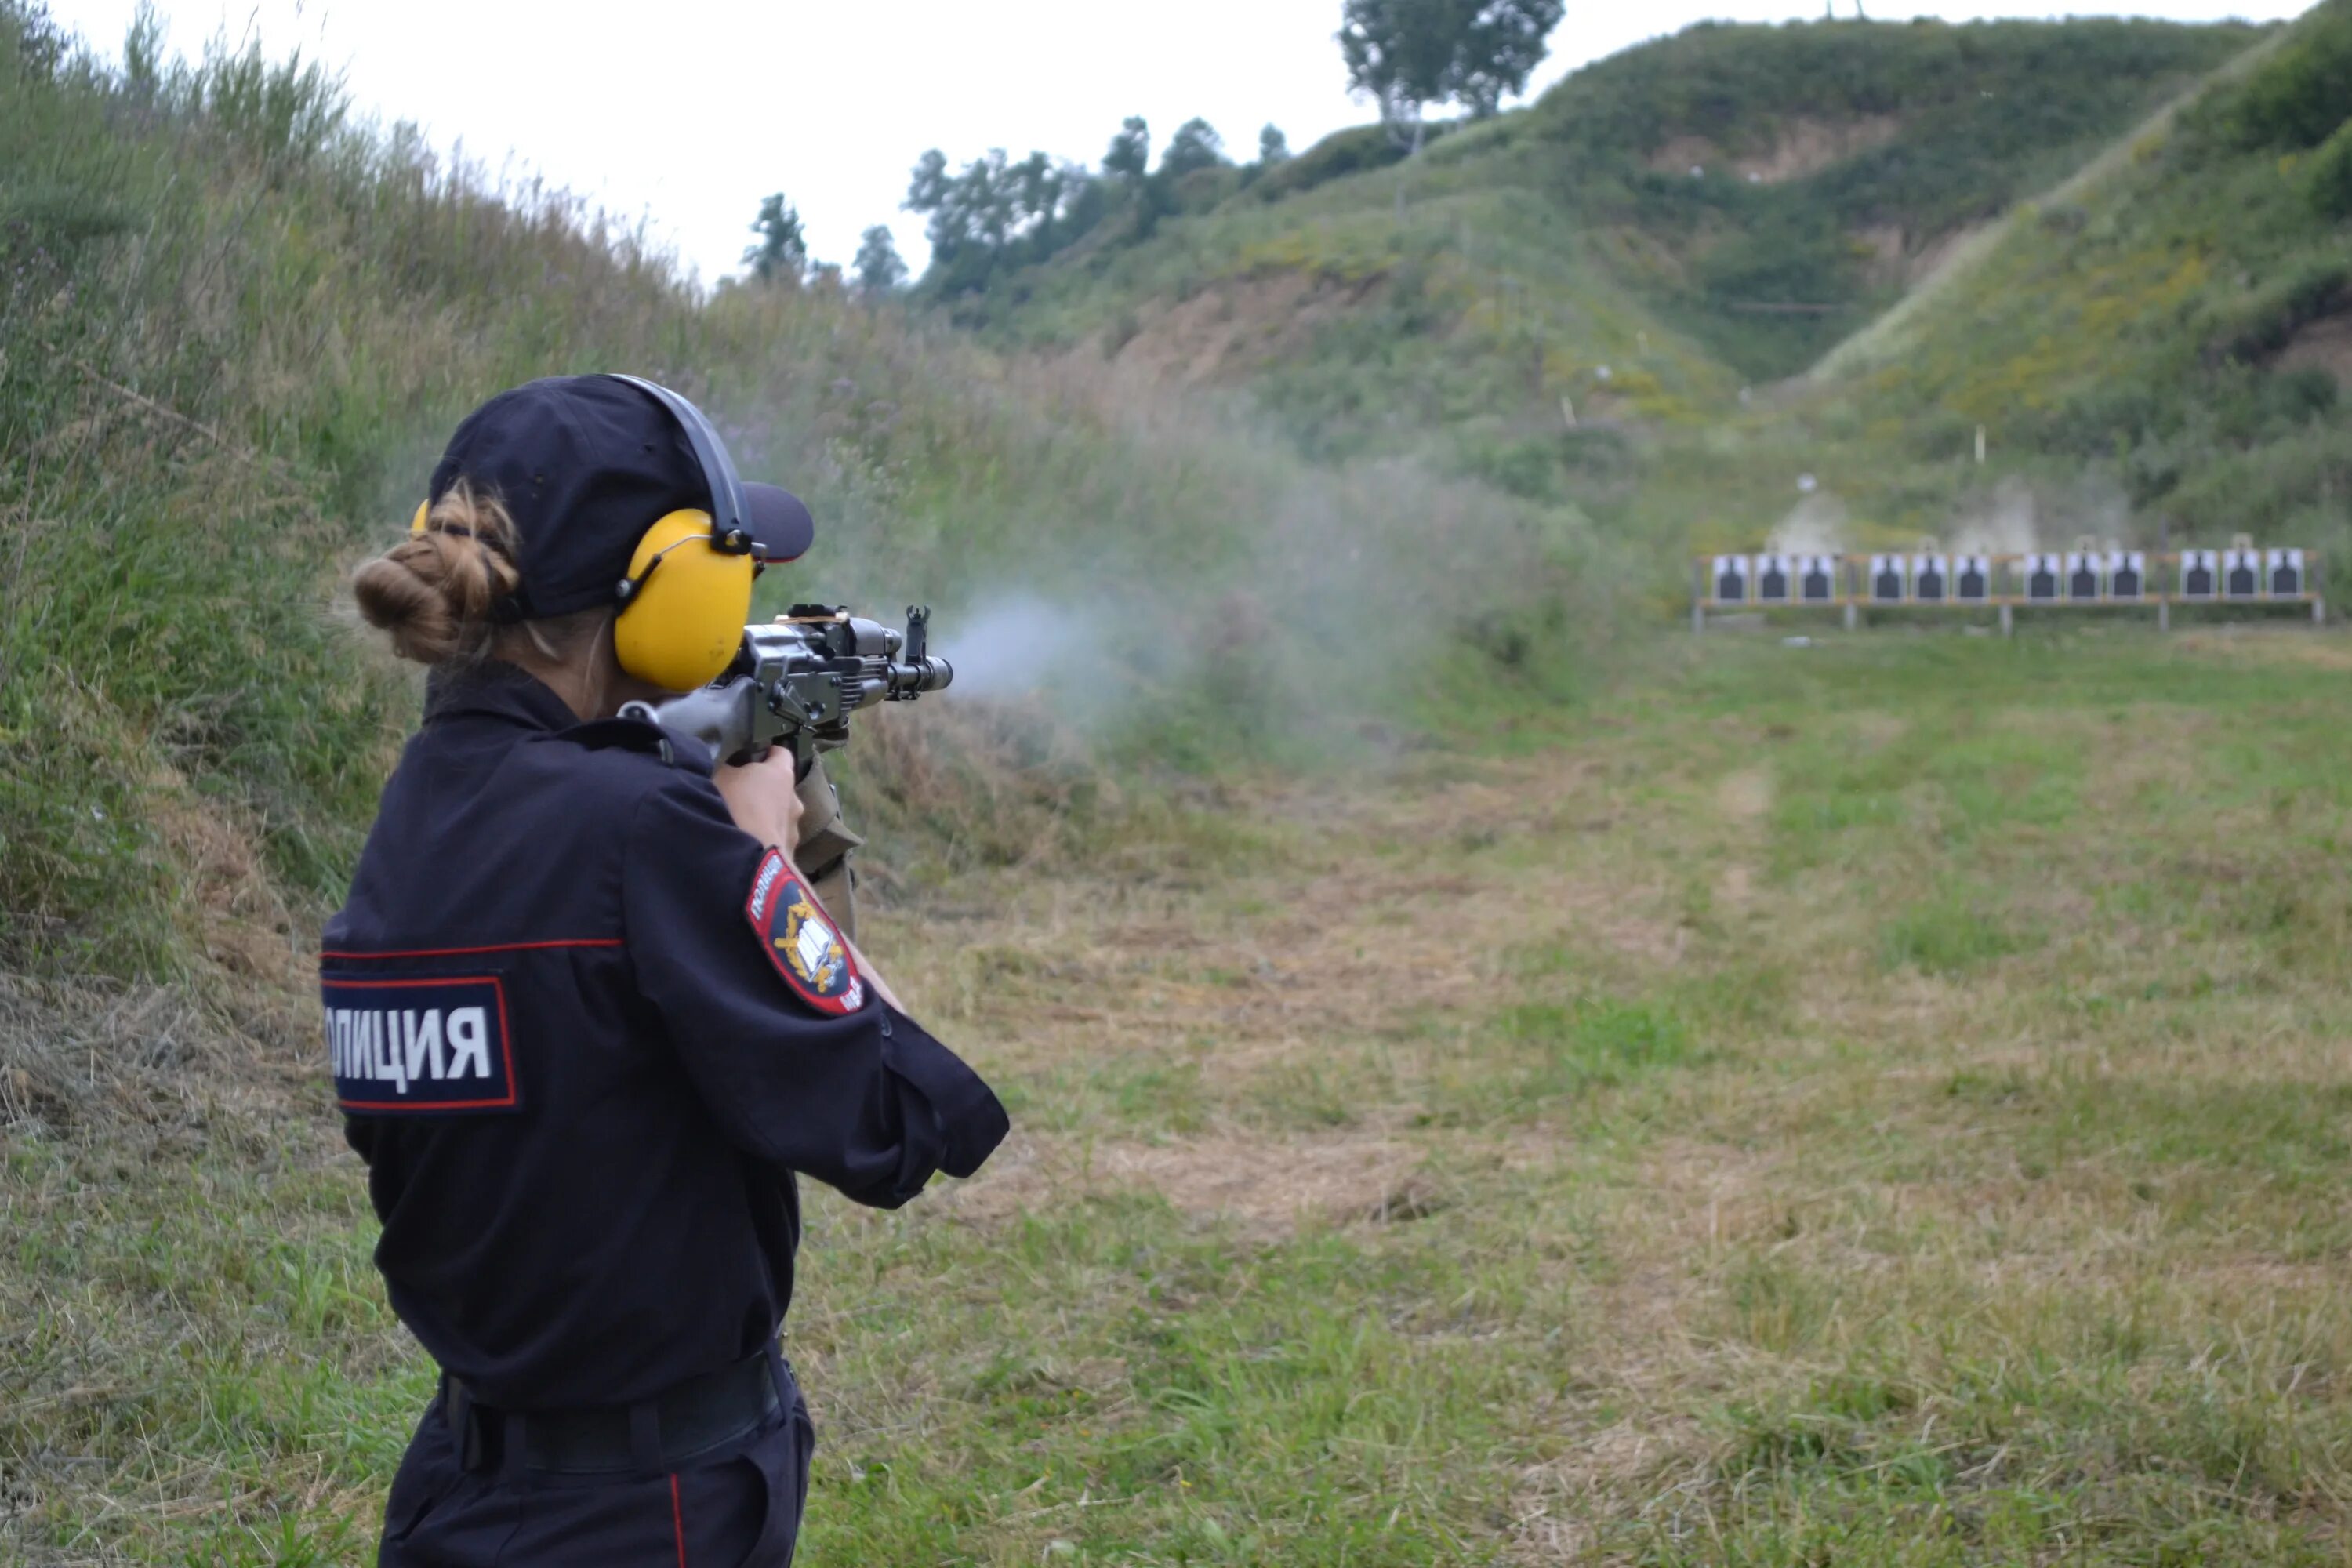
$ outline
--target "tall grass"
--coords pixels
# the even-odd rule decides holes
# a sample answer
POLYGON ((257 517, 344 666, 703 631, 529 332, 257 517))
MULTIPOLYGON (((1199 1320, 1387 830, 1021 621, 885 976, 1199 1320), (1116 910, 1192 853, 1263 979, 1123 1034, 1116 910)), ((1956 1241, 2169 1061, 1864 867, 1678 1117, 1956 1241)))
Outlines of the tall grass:
POLYGON ((1327 476, 1206 414, 1179 410, 1108 375, 1004 364, 924 323, 821 287, 692 289, 667 256, 563 194, 436 159, 409 128, 355 125, 331 74, 249 47, 166 62, 150 32, 134 33, 121 68, 100 66, 24 0, 0 1, 0 967, 179 973, 227 896, 193 870, 222 830, 254 847, 257 876, 310 908, 334 891, 415 707, 416 686, 352 636, 337 614, 339 573, 388 539, 413 505, 443 433, 488 393, 536 375, 625 367, 677 384, 713 410, 747 469, 801 489, 823 520, 820 551, 771 582, 777 599, 936 600, 942 647, 987 610, 1012 627, 1006 697, 1029 696, 1027 710, 941 715, 956 738, 928 764, 929 795, 877 789, 867 804, 929 834, 940 864, 1028 853, 1082 797, 1073 774, 1218 767, 1270 748, 1296 756, 1345 742, 1366 718, 1411 722, 1458 680, 1533 680, 1556 644, 1588 552, 1575 521, 1394 468, 1327 476))

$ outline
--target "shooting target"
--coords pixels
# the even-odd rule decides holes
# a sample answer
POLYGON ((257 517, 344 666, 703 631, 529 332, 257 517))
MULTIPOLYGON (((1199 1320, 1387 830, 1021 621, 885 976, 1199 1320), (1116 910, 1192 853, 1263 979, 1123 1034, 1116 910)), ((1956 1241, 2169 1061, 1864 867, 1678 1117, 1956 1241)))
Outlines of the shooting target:
POLYGON ((1815 555, 1800 558, 1800 589, 1802 599, 1810 603, 1830 603, 1837 597, 1838 563, 1834 556, 1815 555))
POLYGON ((1769 604, 1786 604, 1791 600, 1795 574, 1790 558, 1785 555, 1769 554, 1756 558, 1756 595, 1759 602, 1769 604))
POLYGON ((2217 552, 2211 550, 2189 550, 2182 552, 2179 569, 2179 595, 2187 599, 2210 599, 2217 595, 2220 579, 2220 565, 2217 552))
POLYGON ((2274 548, 2267 551, 2267 591, 2272 597, 2294 598, 2302 596, 2305 591, 2303 550, 2289 548, 2274 548))
POLYGON ((1720 604, 1745 604, 1748 598, 1749 563, 1745 556, 1726 555, 1713 558, 1712 577, 1715 601, 1720 604))
POLYGON ((2092 552, 2075 552, 2066 555, 2064 572, 2065 595, 2069 602, 2094 602, 2101 597, 2103 583, 2101 556, 2092 552))
POLYGON ((1871 558, 1869 568, 1869 598, 1875 603, 1899 603, 1904 599, 1906 585, 1905 558, 1895 555, 1875 555, 1871 558))
POLYGON ((2139 600, 2145 597, 2147 584, 2146 558, 2144 552, 2134 551, 2116 551, 2106 553, 2105 563, 2110 597, 2118 600, 2139 600))
POLYGON ((1966 554, 1957 559, 1954 580, 1954 598, 1961 603, 1983 603, 1990 598, 1992 587, 1992 572, 1989 558, 1980 554, 1966 554))
POLYGON ((1911 566, 1914 597, 1921 603, 1943 603, 1950 597, 1951 566, 1948 557, 1932 554, 1924 554, 1912 557, 1911 566))
POLYGON ((2224 596, 2232 599, 2247 599, 2256 597, 2261 590, 2262 566, 2259 551, 2250 548, 2232 548, 2223 552, 2221 574, 2224 596))
POLYGON ((2021 570, 2024 586, 2024 597, 2031 602, 2055 602, 2061 597, 2062 575, 2060 560, 2055 554, 2028 554, 2023 559, 2021 570))

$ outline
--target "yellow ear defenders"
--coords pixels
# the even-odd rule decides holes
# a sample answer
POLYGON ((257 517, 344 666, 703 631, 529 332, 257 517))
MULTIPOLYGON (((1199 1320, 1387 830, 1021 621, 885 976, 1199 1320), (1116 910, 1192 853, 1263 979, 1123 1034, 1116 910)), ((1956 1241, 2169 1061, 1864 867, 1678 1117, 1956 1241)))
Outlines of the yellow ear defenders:
MULTIPOLYGON (((688 399, 655 383, 630 375, 613 375, 659 403, 679 427, 711 498, 710 510, 676 509, 654 520, 636 542, 625 575, 613 586, 614 653, 624 672, 667 690, 686 691, 707 684, 723 673, 740 647, 756 576, 762 564, 761 546, 751 536, 746 494, 721 439, 703 414, 688 399)), ((417 508, 411 531, 423 532, 429 527, 430 501, 417 508)), ((520 606, 509 603, 502 618, 520 618, 520 606)))
POLYGON ((761 560, 759 547, 748 532, 745 500, 740 479, 715 429, 694 404, 669 389, 636 376, 615 375, 660 402, 679 424, 713 500, 713 510, 678 510, 658 518, 639 540, 625 576, 616 586, 615 654, 625 673, 667 689, 684 692, 704 685, 720 676, 740 647, 761 560))

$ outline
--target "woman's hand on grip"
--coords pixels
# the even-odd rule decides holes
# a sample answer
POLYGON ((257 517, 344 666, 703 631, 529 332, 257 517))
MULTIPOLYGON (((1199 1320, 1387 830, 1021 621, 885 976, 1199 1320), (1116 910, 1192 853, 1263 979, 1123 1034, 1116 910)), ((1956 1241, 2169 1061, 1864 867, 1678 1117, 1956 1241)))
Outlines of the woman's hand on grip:
POLYGON ((788 748, 773 747, 762 761, 741 765, 720 765, 714 779, 736 825, 763 844, 779 849, 791 860, 796 854, 803 807, 796 782, 794 758, 788 748))

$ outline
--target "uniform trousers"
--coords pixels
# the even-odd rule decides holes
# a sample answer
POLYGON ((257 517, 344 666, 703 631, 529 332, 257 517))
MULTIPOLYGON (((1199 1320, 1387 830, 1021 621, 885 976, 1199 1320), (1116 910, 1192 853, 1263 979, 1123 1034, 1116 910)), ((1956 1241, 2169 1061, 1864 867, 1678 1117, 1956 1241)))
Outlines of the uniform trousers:
POLYGON ((580 1476, 530 1470, 509 1455, 495 1465, 466 1469, 441 1396, 433 1400, 413 1438, 390 1489, 378 1568, 786 1568, 793 1556, 814 1447, 814 1427, 795 1384, 784 1371, 785 1399, 759 1427, 671 1470, 580 1476))

